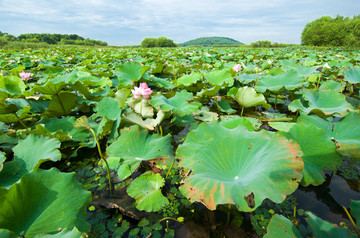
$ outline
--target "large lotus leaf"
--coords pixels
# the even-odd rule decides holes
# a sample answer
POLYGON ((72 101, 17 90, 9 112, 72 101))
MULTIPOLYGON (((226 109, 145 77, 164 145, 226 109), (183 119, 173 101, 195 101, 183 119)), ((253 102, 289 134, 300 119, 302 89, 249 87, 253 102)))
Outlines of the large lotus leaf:
POLYGON ((268 122, 269 126, 270 126, 275 129, 279 131, 290 132, 288 131, 292 128, 291 127, 295 125, 297 123, 287 122, 268 122))
POLYGON ((354 201, 356 200, 352 200, 350 205, 351 215, 356 219, 356 223, 359 228, 360 226, 360 200, 354 201))
POLYGON ((359 84, 360 82, 360 68, 358 67, 356 67, 350 66, 348 70, 345 70, 345 73, 344 80, 352 84, 359 84))
POLYGON ((75 226, 72 230, 66 229, 62 229, 62 231, 58 233, 54 234, 40 234, 35 236, 35 238, 82 238, 89 237, 85 234, 82 234, 75 226))
POLYGON ((230 114, 234 113, 237 111, 235 110, 231 107, 231 106, 229 101, 225 100, 220 100, 215 102, 218 107, 220 111, 230 114))
POLYGON ((168 199, 162 195, 161 188, 164 185, 165 181, 160 174, 156 174, 150 171, 148 171, 137 178, 132 182, 126 190, 129 196, 134 198, 136 201, 136 208, 140 210, 144 210, 148 212, 154 212, 160 210, 161 208, 169 203, 168 199))
POLYGON ((290 70, 286 72, 275 76, 269 75, 267 75, 261 78, 258 82, 255 88, 258 92, 264 93, 267 90, 276 93, 278 93, 285 90, 292 90, 307 86, 308 84, 302 76, 299 76, 295 70, 290 70))
POLYGON ((267 109, 271 107, 269 104, 268 105, 265 98, 262 94, 258 94, 255 90, 254 88, 245 86, 246 87, 239 88, 236 94, 235 99, 242 107, 246 108, 260 105, 267 109))
POLYGON ((75 179, 75 173, 62 173, 54 167, 50 170, 36 170, 24 175, 21 179, 20 183, 14 185, 8 191, 4 188, 0 188, 0 228, 7 229, 14 232, 19 236, 33 237, 37 234, 42 233, 57 233, 59 228, 62 229, 66 228, 71 229, 76 226, 80 231, 85 232, 90 231, 90 226, 86 221, 84 217, 87 205, 91 202, 91 193, 84 190, 79 182, 75 179))
POLYGON ((188 75, 184 75, 177 79, 175 83, 175 85, 179 87, 190 86, 202 80, 202 75, 200 73, 196 72, 193 71, 192 73, 188 75))
POLYGON ((353 158, 360 159, 360 123, 359 125, 360 117, 360 112, 351 112, 341 120, 332 123, 328 120, 323 119, 318 117, 314 115, 310 115, 310 116, 303 114, 298 118, 298 123, 311 124, 315 125, 316 127, 324 129, 326 131, 329 140, 335 140, 338 147, 337 150, 341 155, 345 155, 353 158))
POLYGON ((216 204, 235 203, 240 211, 251 211, 257 208, 266 197, 277 203, 282 202, 286 196, 296 190, 302 177, 303 162, 300 158, 302 154, 298 145, 288 140, 283 136, 265 131, 257 132, 252 132, 241 126, 231 129, 226 128, 215 122, 200 124, 198 128, 188 134, 183 144, 179 146, 176 152, 176 157, 180 159, 180 166, 191 172, 190 176, 184 180, 184 184, 180 188, 181 192, 193 202, 197 201, 202 203, 212 210, 216 209, 216 204))
POLYGON ((234 82, 234 80, 229 70, 224 69, 222 70, 214 70, 210 72, 205 74, 205 77, 212 86, 218 86, 222 87, 224 86, 229 87, 233 86, 234 82))
POLYGON ((174 96, 168 99, 161 95, 152 97, 151 102, 152 106, 158 107, 162 110, 167 111, 172 111, 176 117, 177 116, 182 117, 191 113, 197 112, 198 109, 201 105, 201 103, 190 103, 186 101, 191 100, 193 99, 193 95, 185 90, 180 91, 182 92, 177 92, 174 96))
POLYGON ((115 71, 115 73, 118 78, 120 85, 125 85, 125 86, 129 85, 133 82, 138 81, 141 77, 143 73, 143 67, 139 64, 135 62, 127 62, 123 64, 115 71))
POLYGON ((68 92, 61 92, 58 94, 53 96, 52 100, 50 102, 49 106, 48 111, 51 115, 60 116, 68 115, 71 111, 76 105, 76 98, 77 98, 75 94, 68 92))
POLYGON ((350 237, 357 237, 355 236, 350 236, 349 230, 345 228, 341 227, 337 227, 333 224, 327 221, 325 221, 311 213, 312 212, 306 212, 306 213, 309 217, 305 219, 310 227, 313 231, 314 233, 314 237, 319 238, 329 238, 350 237))
POLYGON ((325 131, 313 125, 297 124, 292 126, 288 133, 280 133, 288 138, 295 140, 299 144, 301 149, 303 153, 302 159, 304 162, 303 178, 301 182, 303 186, 313 185, 317 186, 321 184, 325 181, 325 175, 322 170, 336 170, 337 166, 341 165, 342 159, 336 151, 336 147, 334 143, 329 140, 327 135, 325 131))
POLYGON ((278 238, 300 238, 302 237, 300 233, 295 226, 290 220, 285 217, 281 215, 276 214, 274 215, 273 215, 267 227, 267 232, 264 238, 273 238, 271 237, 278 238))
POLYGON ((22 81, 20 77, 10 76, 1 76, 0 74, 0 92, 5 92, 10 94, 11 95, 23 95, 24 92, 26 88, 26 84, 22 81))
POLYGON ((121 130, 121 135, 116 141, 107 148, 107 153, 110 158, 108 159, 110 168, 116 170, 120 179, 124 179, 128 177, 137 169, 141 162, 145 160, 164 159, 169 159, 173 158, 173 154, 171 144, 171 136, 169 135, 163 137, 157 134, 149 135, 147 130, 136 125, 121 130))
POLYGON ((66 85, 64 82, 53 83, 52 81, 48 81, 46 84, 42 85, 35 85, 32 89, 32 91, 44 94, 51 95, 55 95, 59 93, 66 85))
POLYGON ((0 229, 0 237, 5 238, 18 238, 18 236, 13 232, 6 229, 0 229))
POLYGON ((343 116, 349 111, 355 110, 346 100, 345 96, 337 92, 333 91, 325 91, 309 90, 305 90, 303 94, 303 98, 307 101, 308 107, 304 106, 300 99, 294 101, 289 104, 288 108, 293 112, 297 111, 301 111, 307 114, 313 113, 318 115, 324 117, 330 116, 337 113, 343 116))
POLYGON ((37 136, 39 135, 30 134, 26 139, 19 141, 18 145, 13 148, 14 154, 14 160, 9 162, 4 163, 3 169, 0 173, 0 187, 8 187, 16 182, 25 174, 39 167, 41 163, 48 160, 57 161, 61 159, 61 154, 58 148, 60 148, 60 143, 57 139, 37 136))

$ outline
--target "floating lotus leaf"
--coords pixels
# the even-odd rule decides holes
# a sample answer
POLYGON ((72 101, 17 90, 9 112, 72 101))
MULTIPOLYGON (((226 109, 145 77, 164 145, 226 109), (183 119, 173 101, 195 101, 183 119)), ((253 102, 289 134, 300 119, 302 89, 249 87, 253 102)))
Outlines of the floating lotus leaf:
POLYGON ((0 237, 5 238, 18 238, 18 236, 13 232, 6 229, 0 229, 0 237))
POLYGON ((349 111, 355 110, 346 100, 345 96, 337 92, 333 91, 325 91, 309 90, 305 90, 303 94, 304 101, 307 101, 308 107, 304 106, 300 99, 295 100, 289 104, 288 108, 293 112, 297 111, 301 111, 307 114, 313 113, 318 115, 324 117, 330 116, 337 113, 343 116, 349 111))
POLYGON ((222 70, 214 70, 210 72, 205 74, 205 77, 210 84, 210 85, 224 87, 224 86, 229 87, 233 86, 234 82, 234 80, 231 74, 228 70, 224 69, 222 70))
POLYGON ((75 94, 68 92, 61 92, 56 96, 54 96, 49 105, 48 111, 51 115, 60 116, 68 115, 76 105, 76 98, 77 98, 75 94))
POLYGON ((261 78, 258 82, 255 88, 258 92, 264 93, 266 90, 270 91, 274 93, 278 93, 285 90, 294 90, 302 87, 306 87, 308 84, 303 77, 298 75, 298 73, 294 70, 290 70, 286 72, 275 76, 267 75, 261 78))
POLYGON ((236 94, 235 99, 241 106, 245 108, 257 106, 261 105, 262 106, 267 109, 271 107, 269 104, 268 105, 265 98, 262 94, 258 94, 255 90, 254 88, 245 86, 246 87, 239 88, 236 94))
POLYGON ((270 126, 275 129, 279 131, 290 132, 288 131, 292 128, 291 127, 295 125, 297 123, 285 122, 268 122, 269 126, 270 126))
POLYGON ((287 195, 295 191, 302 177, 303 163, 300 157, 302 153, 298 145, 279 135, 265 131, 257 132, 251 132, 242 126, 231 129, 226 128, 215 122, 200 124, 198 128, 188 134, 183 144, 179 146, 176 152, 176 157, 180 159, 180 166, 191 172, 190 176, 184 180, 184 184, 180 187, 180 191, 193 202, 200 202, 212 210, 216 209, 216 204, 237 204, 239 211, 251 211, 257 208, 266 197, 278 203, 283 201, 287 195))
POLYGON ((36 235, 35 238, 80 238, 87 237, 87 235, 82 234, 75 226, 72 230, 66 229, 62 229, 62 231, 56 234, 44 234, 36 235))
POLYGON ((356 223, 359 228, 360 226, 360 200, 354 201, 356 200, 352 200, 350 205, 351 215, 356 219, 356 223))
POLYGON ((252 119, 256 119, 255 118, 251 118, 235 116, 222 116, 220 124, 224 127, 229 129, 233 129, 239 126, 240 125, 245 126, 249 131, 253 131, 256 129, 258 129, 258 127, 252 119))
POLYGON ((323 119, 318 117, 314 115, 309 116, 302 113, 297 122, 307 124, 312 124, 319 128, 324 129, 328 136, 328 140, 335 140, 338 147, 337 151, 342 155, 348 156, 356 159, 360 159, 360 123, 359 125, 360 117, 360 112, 351 112, 342 119, 338 121, 332 123, 328 120, 323 119))
POLYGON ((360 68, 358 67, 354 67, 351 65, 348 70, 343 71, 345 72, 344 80, 352 84, 359 84, 360 82, 360 68))
POLYGON ((151 118, 148 118, 144 120, 143 119, 141 116, 136 113, 129 111, 131 112, 126 113, 123 117, 124 120, 130 122, 131 124, 135 124, 140 126, 146 129, 151 130, 155 130, 156 126, 157 126, 165 119, 166 115, 167 114, 163 112, 165 111, 159 110, 161 111, 158 111, 155 119, 151 118))
POLYGON ((280 133, 288 138, 292 139, 298 143, 303 153, 302 159, 304 162, 303 178, 301 182, 303 186, 313 185, 317 186, 321 184, 325 181, 325 175, 322 170, 336 170, 337 166, 341 165, 342 159, 336 151, 336 147, 334 143, 329 140, 325 130, 316 127, 313 125, 297 124, 292 126, 288 133, 280 133))
POLYGON ((310 227, 313 231, 314 233, 314 237, 319 238, 327 238, 332 237, 336 238, 341 237, 357 237, 355 236, 350 236, 349 230, 345 228, 341 227, 337 227, 333 224, 327 221, 325 221, 319 218, 312 213, 310 212, 306 212, 306 213, 309 217, 305 219, 310 227))
POLYGON ((158 107, 162 110, 167 111, 172 111, 176 117, 177 116, 182 117, 191 113, 197 112, 198 109, 201 105, 201 103, 190 103, 186 101, 191 100, 193 99, 193 95, 185 90, 178 92, 172 97, 168 99, 161 95, 152 97, 151 102, 152 106, 158 107))
POLYGON ((231 114, 236 112, 236 110, 234 110, 231 106, 229 101, 225 100, 221 100, 221 101, 216 102, 216 104, 221 112, 225 112, 226 113, 231 114))
POLYGON ((202 75, 199 73, 193 71, 192 73, 188 75, 184 75, 177 79, 175 83, 175 85, 179 87, 190 86, 202 80, 202 75))
POLYGON ((118 78, 120 85, 125 85, 125 86, 129 85, 133 82, 138 81, 141 77, 143 73, 143 69, 141 65, 135 62, 127 62, 123 64, 115 71, 115 73, 118 78))
POLYGON ((0 92, 5 92, 10 94, 11 95, 23 95, 26 88, 26 84, 24 83, 20 77, 10 76, 0 76, 0 92))
POLYGON ((167 136, 163 137, 157 134, 149 135, 147 130, 136 125, 121 130, 121 135, 116 141, 107 148, 108 162, 111 169, 116 170, 119 178, 124 179, 130 176, 139 166, 141 162, 145 160, 164 159, 164 160, 173 158, 171 143, 171 136, 168 134, 167 136))
POLYGON ((9 162, 4 163, 3 169, 0 173, 0 187, 9 187, 16 182, 25 174, 39 167, 41 163, 48 160, 57 161, 61 159, 61 154, 58 148, 60 147, 60 143, 57 139, 44 137, 40 137, 31 133, 27 138, 18 142, 18 145, 13 148, 14 154, 14 160, 9 162))
POLYGON ((283 216, 282 215, 274 214, 271 219, 267 227, 267 232, 265 236, 264 234, 264 238, 273 238, 271 237, 278 238, 288 237, 291 238, 300 238, 302 237, 300 233, 295 226, 290 220, 283 216))
POLYGON ((72 229, 76 226, 81 232, 88 232, 91 226, 85 221, 86 208, 91 200, 91 193, 84 190, 79 182, 75 179, 75 173, 62 173, 54 167, 50 170, 36 170, 24 175, 21 179, 20 183, 14 185, 8 191, 4 188, 0 188, 0 228, 6 229, 12 231, 19 236, 33 237, 38 234, 45 233, 57 233, 59 228, 62 229, 66 228, 72 229))
POLYGON ((129 196, 134 198, 136 201, 136 208, 140 210, 144 210, 148 212, 154 212, 159 210, 166 205, 170 203, 167 198, 163 196, 160 188, 164 185, 165 181, 160 174, 156 174, 150 171, 143 174, 139 177, 134 180, 133 181, 126 190, 129 196))

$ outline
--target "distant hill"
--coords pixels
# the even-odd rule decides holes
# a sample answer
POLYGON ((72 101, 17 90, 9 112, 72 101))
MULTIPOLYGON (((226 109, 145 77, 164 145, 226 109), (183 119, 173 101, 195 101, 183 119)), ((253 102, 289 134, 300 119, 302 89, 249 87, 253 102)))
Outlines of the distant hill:
POLYGON ((238 41, 231 38, 225 37, 202 37, 195 39, 194 39, 177 45, 182 46, 201 46, 206 47, 216 45, 244 45, 244 43, 238 41))

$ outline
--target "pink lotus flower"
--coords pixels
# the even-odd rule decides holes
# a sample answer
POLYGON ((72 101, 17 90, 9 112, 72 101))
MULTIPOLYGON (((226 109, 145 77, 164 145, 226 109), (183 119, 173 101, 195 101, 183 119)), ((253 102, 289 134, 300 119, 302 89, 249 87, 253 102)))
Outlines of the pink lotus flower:
POLYGON ((242 70, 241 65, 239 64, 237 64, 233 66, 233 70, 236 72, 240 72, 238 71, 242 70))
POLYGON ((21 77, 23 81, 28 80, 29 79, 33 79, 29 77, 31 76, 31 73, 27 73, 23 71, 20 73, 19 74, 21 77))
POLYGON ((34 59, 34 62, 40 62, 40 59, 34 59))
POLYGON ((134 90, 131 90, 134 96, 134 99, 140 99, 142 96, 144 99, 148 99, 150 98, 150 94, 154 91, 150 89, 146 83, 140 83, 140 87, 138 87, 134 86, 134 90))
POLYGON ((15 60, 9 60, 10 63, 15 63, 15 60))
POLYGON ((67 57, 68 60, 72 60, 74 58, 70 57, 67 57))

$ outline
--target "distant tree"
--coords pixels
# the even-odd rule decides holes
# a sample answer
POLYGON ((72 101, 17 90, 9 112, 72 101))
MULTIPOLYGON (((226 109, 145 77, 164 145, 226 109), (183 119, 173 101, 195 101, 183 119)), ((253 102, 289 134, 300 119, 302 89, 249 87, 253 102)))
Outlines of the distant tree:
POLYGON ((141 46, 145 48, 160 47, 174 47, 178 46, 173 42, 174 41, 165 37, 160 37, 158 38, 143 38, 145 39, 141 42, 141 46))
POLYGON ((251 43, 251 47, 258 48, 270 48, 272 45, 271 41, 265 40, 258 40, 260 41, 253 42, 251 43))
POLYGON ((335 18, 328 16, 324 16, 311 22, 307 23, 303 30, 301 40, 303 45, 324 46, 337 46, 356 47, 360 47, 360 16, 355 16, 352 18, 345 18, 339 15, 335 18))

